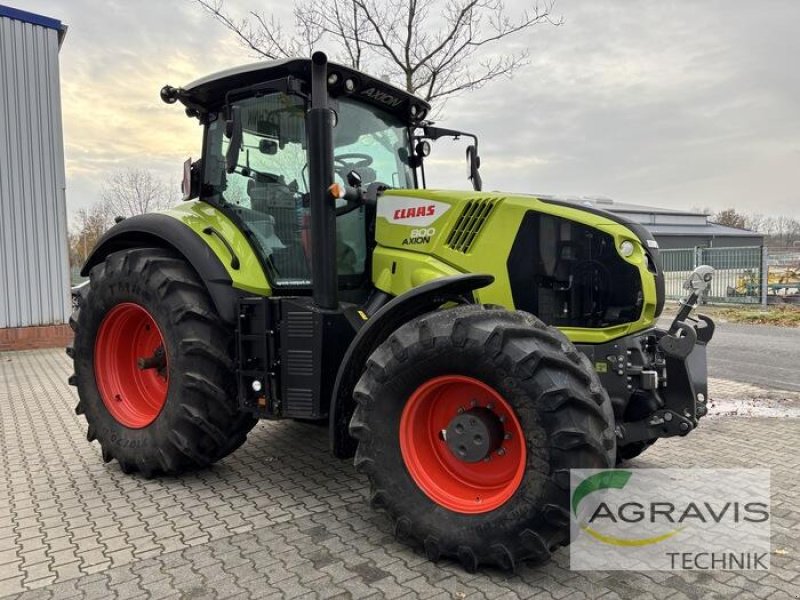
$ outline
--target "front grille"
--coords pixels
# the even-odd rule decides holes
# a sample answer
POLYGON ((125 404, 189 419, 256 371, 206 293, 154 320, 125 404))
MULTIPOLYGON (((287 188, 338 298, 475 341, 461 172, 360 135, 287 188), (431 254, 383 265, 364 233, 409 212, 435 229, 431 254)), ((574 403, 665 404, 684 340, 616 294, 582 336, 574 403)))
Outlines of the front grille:
POLYGON ((500 198, 479 198, 467 202, 446 240, 446 246, 458 252, 468 253, 472 245, 500 198))

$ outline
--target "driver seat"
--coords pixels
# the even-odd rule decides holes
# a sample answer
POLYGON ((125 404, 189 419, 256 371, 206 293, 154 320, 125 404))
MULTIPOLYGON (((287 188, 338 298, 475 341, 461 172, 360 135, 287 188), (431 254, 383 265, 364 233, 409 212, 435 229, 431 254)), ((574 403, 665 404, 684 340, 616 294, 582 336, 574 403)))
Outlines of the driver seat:
POLYGON ((268 174, 257 174, 248 183, 248 193, 252 209, 268 216, 273 223, 274 233, 281 243, 272 247, 272 260, 281 278, 305 280, 309 278, 309 268, 301 242, 301 209, 290 186, 284 183, 281 178, 268 174))

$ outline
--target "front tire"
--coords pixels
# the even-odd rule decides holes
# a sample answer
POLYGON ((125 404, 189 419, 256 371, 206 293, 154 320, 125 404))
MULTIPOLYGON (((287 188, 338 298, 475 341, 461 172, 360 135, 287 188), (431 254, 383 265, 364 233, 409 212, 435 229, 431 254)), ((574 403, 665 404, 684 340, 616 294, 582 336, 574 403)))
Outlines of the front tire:
POLYGON ((429 558, 456 557, 469 572, 483 563, 510 569, 524 559, 547 560, 554 549, 569 542, 569 469, 574 468, 608 468, 614 466, 615 442, 611 402, 587 360, 558 330, 525 313, 465 306, 427 314, 401 327, 373 353, 355 391, 357 406, 349 429, 358 442, 355 464, 370 477, 372 505, 390 513, 398 536, 423 545, 429 558), (488 450, 482 454, 464 442, 463 431, 471 426, 463 417, 475 416, 474 444, 488 450), (496 441, 486 446, 486 432, 496 441))
POLYGON ((217 313, 201 280, 183 259, 164 249, 134 249, 113 253, 91 270, 89 286, 82 292, 70 323, 75 332, 74 345, 66 351, 74 359, 75 374, 69 381, 77 386, 79 398, 75 413, 86 416, 88 441, 99 440, 104 461, 116 459, 125 473, 138 471, 149 477, 160 473, 173 474, 206 466, 226 456, 241 445, 256 421, 237 410, 231 331, 217 313))

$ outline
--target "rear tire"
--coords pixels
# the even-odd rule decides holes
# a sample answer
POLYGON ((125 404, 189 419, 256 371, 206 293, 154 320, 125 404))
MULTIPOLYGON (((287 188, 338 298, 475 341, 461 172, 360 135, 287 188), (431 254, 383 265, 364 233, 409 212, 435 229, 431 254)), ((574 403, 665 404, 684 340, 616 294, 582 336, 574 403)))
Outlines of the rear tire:
POLYGON ((611 402, 586 358, 558 331, 526 313, 467 306, 427 314, 402 326, 373 353, 354 393, 358 405, 350 424, 350 434, 359 441, 354 464, 370 478, 372 506, 389 512, 397 536, 423 545, 429 558, 456 557, 469 572, 485 563, 512 570, 522 560, 546 561, 554 549, 569 542, 569 469, 574 468, 612 468, 616 452, 611 402), (473 392, 464 395, 464 409, 495 410, 503 417, 501 438, 513 443, 514 420, 525 439, 521 446, 494 451, 455 475, 448 489, 457 495, 454 501, 433 488, 448 478, 438 466, 454 459, 440 452, 437 461, 431 461, 433 487, 424 483, 425 463, 410 458, 409 439, 413 439, 420 453, 438 452, 427 447, 447 443, 447 436, 437 438, 441 424, 431 417, 430 431, 420 436, 421 421, 408 431, 406 423, 417 406, 446 402, 448 412, 455 406, 447 394, 428 396, 421 405, 418 395, 443 382, 473 381, 473 392), (500 493, 475 498, 476 505, 470 508, 468 491, 479 489, 483 481, 490 481, 496 464, 500 493), (521 480, 499 476, 505 469, 503 459, 521 460, 521 480), (475 480, 475 486, 463 485, 474 473, 483 474, 475 480))
POLYGON ((146 476, 178 473, 207 466, 229 454, 241 445, 256 421, 249 415, 239 412, 236 404, 232 330, 217 313, 201 280, 183 259, 164 249, 134 249, 113 253, 91 271, 90 284, 82 290, 70 323, 75 333, 74 345, 66 351, 74 359, 75 374, 69 381, 78 387, 77 413, 86 416, 88 441, 99 440, 105 463, 115 458, 124 472, 140 472, 146 476), (140 370, 135 362, 144 349, 160 344, 167 358, 157 370, 140 370))

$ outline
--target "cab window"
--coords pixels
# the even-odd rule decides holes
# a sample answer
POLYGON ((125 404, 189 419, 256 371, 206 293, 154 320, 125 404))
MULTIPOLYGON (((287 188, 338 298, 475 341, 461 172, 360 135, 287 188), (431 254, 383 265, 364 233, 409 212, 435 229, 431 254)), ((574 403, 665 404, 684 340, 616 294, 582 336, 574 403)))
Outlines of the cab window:
MULTIPOLYGON (((237 101, 242 121, 242 142, 234 172, 226 174, 225 159, 230 141, 225 134, 225 117, 221 114, 209 124, 206 137, 205 176, 206 199, 224 205, 236 213, 249 230, 271 269, 271 281, 278 286, 307 286, 311 284, 310 255, 311 250, 305 102, 299 97, 281 93, 274 93, 237 101)), ((346 99, 336 103, 337 122, 334 132, 334 171, 336 180, 346 182, 348 173, 355 170, 365 187, 377 180, 392 187, 414 187, 414 172, 408 165, 408 131, 400 121, 379 109, 346 99)), ((341 286, 360 285, 368 263, 365 213, 363 207, 337 218, 337 260, 341 286)))

